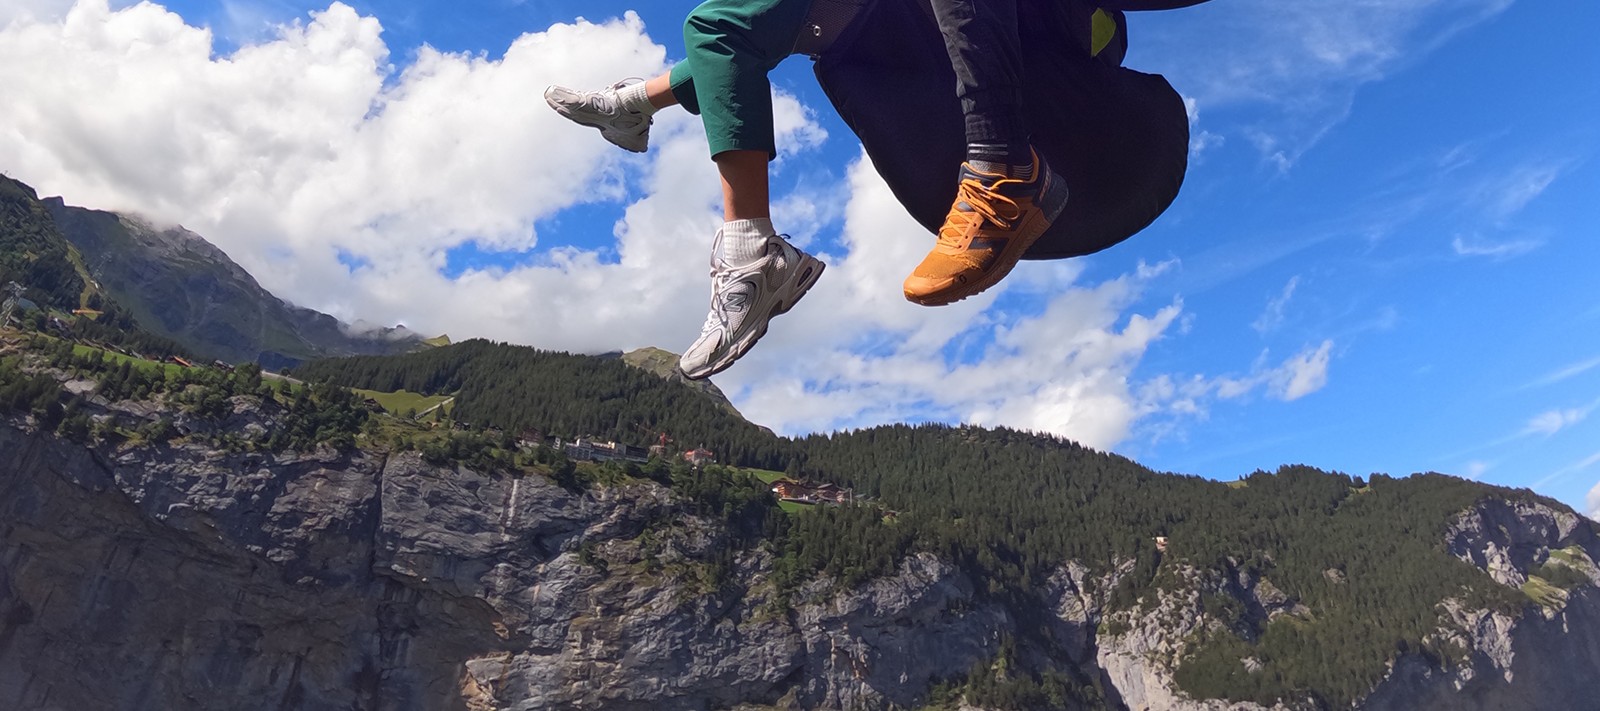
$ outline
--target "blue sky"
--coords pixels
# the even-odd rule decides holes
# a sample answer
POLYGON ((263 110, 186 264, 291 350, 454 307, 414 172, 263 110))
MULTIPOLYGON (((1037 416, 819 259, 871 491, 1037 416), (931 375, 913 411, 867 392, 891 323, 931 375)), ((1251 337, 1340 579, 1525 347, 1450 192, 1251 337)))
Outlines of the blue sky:
MULTIPOLYGON (((900 420, 966 420, 1058 431, 1161 469, 1227 479, 1293 462, 1359 474, 1437 470, 1554 495, 1587 512, 1600 508, 1600 206, 1600 54, 1593 50, 1600 4, 1498 0, 1372 1, 1217 0, 1186 11, 1131 14, 1129 67, 1164 74, 1191 103, 1192 163, 1182 196, 1152 228, 1103 254, 1068 262, 1026 264, 992 297, 933 313, 898 301, 898 277, 927 246, 886 198, 799 57, 775 71, 785 150, 774 172, 778 227, 831 260, 830 274, 746 361, 716 380, 752 418, 791 433, 900 420)), ((619 156, 592 133, 549 121, 538 95, 551 80, 586 85, 662 70, 683 53, 678 27, 693 2, 316 2, 168 2, 157 7, 27 0, 1 13, 0 88, 23 108, 0 120, 0 170, 77 204, 130 210, 186 225, 212 239, 283 297, 348 318, 591 352, 655 345, 681 351, 704 316, 704 253, 715 225, 715 183, 696 124, 680 114, 658 121, 651 155, 619 156), (28 61, 74 63, 73 80, 51 85, 27 78, 28 61)))

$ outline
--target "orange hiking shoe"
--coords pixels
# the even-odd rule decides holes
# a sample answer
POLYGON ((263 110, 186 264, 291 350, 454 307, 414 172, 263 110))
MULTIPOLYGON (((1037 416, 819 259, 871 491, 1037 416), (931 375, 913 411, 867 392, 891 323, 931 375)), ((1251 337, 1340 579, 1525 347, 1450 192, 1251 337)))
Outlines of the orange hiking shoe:
POLYGON ((939 233, 937 245, 904 281, 903 289, 906 299, 927 306, 946 305, 977 294, 999 282, 1064 209, 1068 196, 1065 182, 1035 153, 1032 180, 1009 179, 1003 175, 979 172, 968 163, 962 163, 957 197, 939 233))

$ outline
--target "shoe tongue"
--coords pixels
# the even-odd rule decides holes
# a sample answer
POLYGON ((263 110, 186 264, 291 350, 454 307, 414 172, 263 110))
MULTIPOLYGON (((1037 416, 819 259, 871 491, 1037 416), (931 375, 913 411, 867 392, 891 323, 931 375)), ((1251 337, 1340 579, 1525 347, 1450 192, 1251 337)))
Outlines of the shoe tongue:
POLYGON ((969 162, 963 162, 960 169, 959 180, 975 180, 987 186, 991 186, 995 183, 1006 178, 1007 176, 1004 171, 990 172, 981 171, 975 167, 969 162))
MULTIPOLYGON (((969 163, 962 162, 958 180, 962 182, 969 180, 975 181, 987 188, 992 188, 1000 181, 1007 177, 1003 174, 984 173, 976 169, 969 163)), ((973 212, 972 206, 964 200, 958 200, 955 205, 956 210, 966 212, 973 212)))

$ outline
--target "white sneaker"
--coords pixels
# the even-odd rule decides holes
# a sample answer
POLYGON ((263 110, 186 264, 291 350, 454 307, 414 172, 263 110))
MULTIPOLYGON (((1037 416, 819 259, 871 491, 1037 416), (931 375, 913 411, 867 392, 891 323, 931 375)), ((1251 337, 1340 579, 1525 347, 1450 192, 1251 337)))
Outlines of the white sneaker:
POLYGON ((629 151, 642 153, 646 151, 652 118, 624 108, 618 96, 618 89, 644 81, 636 78, 622 80, 610 87, 596 91, 580 91, 557 85, 549 86, 544 94, 548 105, 563 116, 581 125, 598 128, 606 140, 629 151))
POLYGON ((720 258, 722 234, 719 230, 713 250, 711 308, 701 334, 680 359, 679 370, 689 379, 704 379, 724 370, 745 354, 766 332, 770 319, 787 312, 803 297, 820 276, 826 266, 821 261, 787 243, 783 238, 775 236, 769 239, 764 256, 748 265, 735 267, 720 258))

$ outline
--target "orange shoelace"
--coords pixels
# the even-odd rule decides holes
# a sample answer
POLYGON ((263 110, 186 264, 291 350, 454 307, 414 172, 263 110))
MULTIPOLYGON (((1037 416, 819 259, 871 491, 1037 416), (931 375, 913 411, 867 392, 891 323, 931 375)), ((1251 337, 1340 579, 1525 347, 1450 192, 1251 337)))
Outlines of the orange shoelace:
MULTIPOLYGON (((1004 230, 1009 230, 1013 221, 1021 217, 1022 209, 1014 200, 986 187, 978 179, 968 178, 959 183, 956 204, 965 202, 972 210, 966 211, 953 208, 939 236, 939 245, 956 250, 965 249, 970 233, 987 221, 1004 230)), ((996 187, 1006 181, 1002 180, 996 182, 996 187)))

